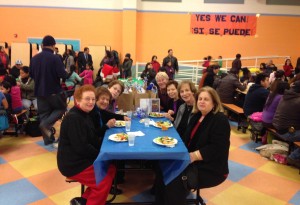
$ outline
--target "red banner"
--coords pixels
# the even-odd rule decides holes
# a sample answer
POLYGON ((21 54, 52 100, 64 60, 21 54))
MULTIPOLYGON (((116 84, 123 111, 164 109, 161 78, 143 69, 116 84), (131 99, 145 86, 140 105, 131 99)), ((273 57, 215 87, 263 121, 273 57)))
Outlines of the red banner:
POLYGON ((235 35, 248 36, 252 36, 256 34, 256 26, 257 20, 256 16, 243 15, 227 14, 191 14, 191 22, 190 29, 193 34, 198 34, 221 35, 235 35))

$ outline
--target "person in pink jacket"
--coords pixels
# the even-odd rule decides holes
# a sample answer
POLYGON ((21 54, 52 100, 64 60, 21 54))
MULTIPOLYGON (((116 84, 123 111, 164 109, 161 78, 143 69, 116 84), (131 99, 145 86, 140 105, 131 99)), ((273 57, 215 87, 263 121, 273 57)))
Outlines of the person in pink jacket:
POLYGON ((82 73, 81 72, 79 76, 83 78, 83 83, 84 85, 88 84, 92 85, 93 83, 93 71, 91 70, 91 66, 88 62, 86 65, 86 71, 85 69, 82 73))
POLYGON ((21 112, 23 108, 22 103, 21 94, 21 90, 19 86, 17 83, 15 78, 9 75, 5 77, 4 81, 6 81, 10 83, 11 85, 10 93, 11 97, 11 104, 12 112, 13 114, 17 114, 21 112))

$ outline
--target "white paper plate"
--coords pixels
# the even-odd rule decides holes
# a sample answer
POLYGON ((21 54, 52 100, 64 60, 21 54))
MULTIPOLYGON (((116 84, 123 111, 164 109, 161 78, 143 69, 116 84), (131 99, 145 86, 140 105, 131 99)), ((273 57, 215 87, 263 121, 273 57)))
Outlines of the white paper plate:
POLYGON ((150 111, 149 116, 149 117, 156 118, 164 118, 164 117, 161 113, 153 112, 151 113, 150 111), (156 116, 157 115, 159 116, 156 116))
POLYGON ((161 137, 158 137, 154 139, 153 140, 154 143, 162 146, 173 147, 178 143, 178 140, 174 138, 173 139, 173 143, 171 144, 163 144, 160 140, 161 137))
MULTIPOLYGON (((156 123, 157 122, 151 123, 149 123, 155 127, 160 128, 162 127, 160 125, 159 127, 156 123)), ((171 122, 169 126, 164 126, 168 128, 173 127, 173 124, 171 122)))
POLYGON ((116 142, 126 142, 129 140, 125 139, 123 140, 119 139, 117 135, 122 133, 115 133, 117 134, 113 134, 108 137, 108 139, 116 142))
POLYGON ((125 121, 117 120, 115 123, 115 127, 125 127, 125 121))

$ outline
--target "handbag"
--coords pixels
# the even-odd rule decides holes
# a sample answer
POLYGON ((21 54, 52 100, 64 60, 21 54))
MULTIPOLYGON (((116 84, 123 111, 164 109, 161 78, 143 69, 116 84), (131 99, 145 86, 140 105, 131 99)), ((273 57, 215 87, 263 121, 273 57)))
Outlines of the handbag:
POLYGON ((198 168, 196 164, 197 163, 192 163, 183 171, 182 176, 182 181, 184 186, 186 190, 195 190, 199 189, 199 173, 198 168))
POLYGON ((9 128, 8 118, 6 114, 0 114, 0 131, 3 131, 9 128))
POLYGON ((32 137, 35 137, 42 136, 42 133, 39 127, 40 121, 38 118, 29 118, 29 119, 25 126, 25 130, 26 134, 32 137))

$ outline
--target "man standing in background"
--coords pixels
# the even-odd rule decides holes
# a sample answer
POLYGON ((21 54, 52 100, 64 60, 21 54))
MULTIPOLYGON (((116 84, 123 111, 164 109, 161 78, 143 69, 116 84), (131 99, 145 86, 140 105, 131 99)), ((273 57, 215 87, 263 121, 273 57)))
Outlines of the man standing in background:
POLYGON ((240 61, 241 57, 241 54, 236 54, 236 58, 232 63, 232 68, 233 68, 237 69, 238 73, 241 69, 242 67, 241 59, 240 61))
POLYGON ((66 110, 66 101, 64 97, 61 93, 62 91, 60 83, 61 78, 64 79, 67 77, 67 72, 65 71, 63 63, 57 55, 54 55, 55 45, 56 44, 55 40, 52 36, 48 35, 43 38, 42 45, 42 52, 36 55, 31 59, 30 66, 30 77, 34 79, 35 83, 35 87, 34 92, 37 97, 38 110, 40 119, 40 127, 43 137, 45 145, 51 144, 55 141, 54 134, 50 131, 55 122, 60 119, 66 110))
POLYGON ((56 46, 55 48, 55 52, 54 50, 55 55, 57 55, 60 59, 63 63, 63 59, 62 55, 59 54, 59 50, 56 46))
POLYGON ((168 51, 168 56, 166 56, 163 60, 163 65, 162 65, 163 67, 167 66, 168 61, 170 60, 171 62, 171 67, 173 67, 177 74, 179 70, 179 68, 177 58, 173 56, 173 51, 174 50, 170 49, 168 51))
POLYGON ((84 69, 85 71, 86 64, 88 64, 92 65, 91 70, 93 70, 93 62, 92 57, 89 53, 89 48, 87 47, 85 47, 83 53, 79 53, 78 58, 78 73, 81 73, 84 69))

